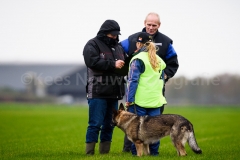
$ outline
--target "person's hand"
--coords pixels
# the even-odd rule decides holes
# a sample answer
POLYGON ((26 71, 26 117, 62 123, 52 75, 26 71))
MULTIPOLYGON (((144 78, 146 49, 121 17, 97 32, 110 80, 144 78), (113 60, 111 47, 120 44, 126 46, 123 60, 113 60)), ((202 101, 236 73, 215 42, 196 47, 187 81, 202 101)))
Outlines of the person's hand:
POLYGON ((120 69, 124 66, 125 62, 121 60, 117 60, 115 63, 115 68, 120 69))
POLYGON ((166 81, 167 77, 167 76, 168 75, 164 74, 164 78, 166 81))
POLYGON ((127 107, 129 107, 132 102, 126 102, 125 105, 127 107))

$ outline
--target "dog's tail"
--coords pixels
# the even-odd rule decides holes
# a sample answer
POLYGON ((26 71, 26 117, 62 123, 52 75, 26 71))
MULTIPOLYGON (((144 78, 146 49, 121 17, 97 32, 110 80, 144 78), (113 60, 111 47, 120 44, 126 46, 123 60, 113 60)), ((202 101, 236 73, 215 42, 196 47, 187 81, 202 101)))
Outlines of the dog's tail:
POLYGON ((197 154, 201 154, 202 152, 202 151, 198 146, 196 139, 194 135, 194 132, 193 131, 189 133, 188 142, 189 145, 192 150, 197 154))

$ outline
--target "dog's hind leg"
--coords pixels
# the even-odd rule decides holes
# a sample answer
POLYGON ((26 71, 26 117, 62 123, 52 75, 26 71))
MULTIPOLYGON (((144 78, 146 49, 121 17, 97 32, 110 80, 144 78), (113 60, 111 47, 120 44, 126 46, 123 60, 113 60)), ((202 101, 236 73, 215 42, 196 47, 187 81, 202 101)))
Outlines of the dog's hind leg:
MULTIPOLYGON (((187 134, 184 133, 186 132, 182 132, 175 128, 178 128, 173 126, 171 132, 170 131, 170 136, 174 146, 176 149, 179 156, 185 156, 187 155, 184 145, 185 147, 185 144, 187 140, 187 134)), ((181 130, 184 130, 184 128, 181 128, 181 130)))
POLYGON ((187 154, 185 150, 185 148, 183 144, 179 141, 175 142, 174 141, 174 145, 177 151, 179 157, 180 156, 186 156, 187 154))
POLYGON ((149 145, 150 144, 143 144, 143 151, 144 155, 149 155, 150 154, 149 145))
POLYGON ((141 157, 143 153, 143 143, 139 141, 137 141, 134 143, 137 151, 137 156, 141 157))

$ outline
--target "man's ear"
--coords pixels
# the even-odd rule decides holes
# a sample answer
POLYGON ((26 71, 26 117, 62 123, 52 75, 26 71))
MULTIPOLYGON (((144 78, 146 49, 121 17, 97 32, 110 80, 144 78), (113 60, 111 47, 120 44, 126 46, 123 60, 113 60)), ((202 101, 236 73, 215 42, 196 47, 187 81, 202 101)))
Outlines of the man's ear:
POLYGON ((123 103, 120 103, 119 108, 119 110, 125 110, 123 103))

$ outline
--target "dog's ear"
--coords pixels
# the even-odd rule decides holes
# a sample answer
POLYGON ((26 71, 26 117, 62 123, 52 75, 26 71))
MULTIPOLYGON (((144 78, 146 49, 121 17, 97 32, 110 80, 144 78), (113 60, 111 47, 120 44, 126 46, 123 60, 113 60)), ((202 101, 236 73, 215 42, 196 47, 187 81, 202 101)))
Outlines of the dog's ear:
POLYGON ((119 108, 119 110, 125 110, 123 103, 120 103, 119 108))

